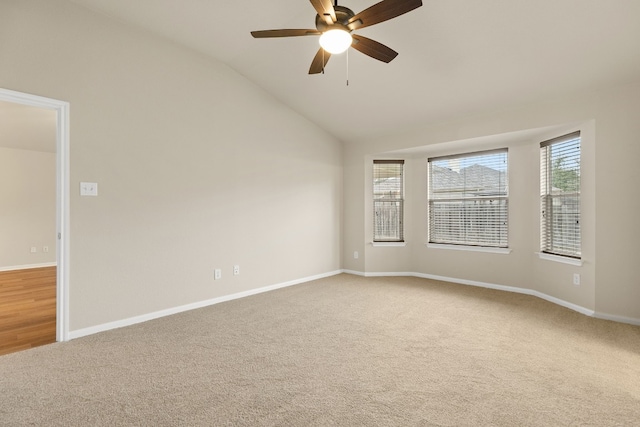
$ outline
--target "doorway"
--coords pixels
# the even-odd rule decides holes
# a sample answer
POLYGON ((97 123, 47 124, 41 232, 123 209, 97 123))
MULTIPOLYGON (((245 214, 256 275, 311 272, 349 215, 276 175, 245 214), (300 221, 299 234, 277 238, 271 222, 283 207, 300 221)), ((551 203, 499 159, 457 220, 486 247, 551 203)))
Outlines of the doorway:
MULTIPOLYGON (((62 101, 0 88, 0 101, 45 109, 55 113, 55 156, 56 196, 55 209, 56 213, 54 243, 56 256, 55 261, 57 267, 55 272, 56 284, 55 288, 56 306, 56 341, 67 341, 69 337, 69 309, 68 305, 69 301, 68 295, 69 259, 68 237, 69 223, 69 103, 62 101)), ((45 248, 36 246, 34 250, 45 250, 45 248)))

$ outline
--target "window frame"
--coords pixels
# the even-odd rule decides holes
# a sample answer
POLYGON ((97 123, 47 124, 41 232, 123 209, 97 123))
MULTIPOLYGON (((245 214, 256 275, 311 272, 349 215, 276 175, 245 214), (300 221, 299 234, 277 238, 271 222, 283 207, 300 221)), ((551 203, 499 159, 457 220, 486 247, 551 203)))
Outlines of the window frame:
POLYGON ((402 244, 405 242, 404 237, 404 203, 405 199, 404 170, 405 161, 402 159, 373 159, 372 199, 373 239, 373 244, 386 245, 402 244), (398 165, 400 169, 399 192, 398 197, 377 197, 376 188, 376 179, 380 179, 378 174, 376 165, 398 165), (397 230, 397 237, 384 237, 378 228, 377 215, 379 204, 389 204, 390 208, 394 203, 397 207, 397 211, 395 214, 398 223, 394 226, 397 230))
MULTIPOLYGON (((510 253, 509 243, 509 147, 495 149, 472 152, 467 152, 451 155, 427 158, 427 247, 436 248, 467 250, 485 252, 510 253), (462 161, 467 158, 491 155, 491 154, 504 155, 505 169, 499 187, 504 193, 487 196, 469 197, 464 195, 467 193, 466 181, 460 198, 449 197, 439 198, 433 197, 433 167, 436 162, 444 160, 462 161), (462 211, 466 213, 465 204, 470 201, 481 202, 486 200, 500 200, 504 202, 504 207, 499 204, 496 212, 504 218, 496 222, 504 221, 504 223, 490 229, 498 232, 495 245, 488 242, 468 239, 456 239, 455 233, 448 239, 434 237, 434 208, 437 204, 454 201, 463 205, 462 211)), ((467 235, 472 220, 467 221, 467 217, 459 222, 459 226, 466 230, 462 233, 467 235)))
POLYGON ((582 205, 581 191, 582 185, 582 139, 580 130, 540 142, 540 254, 546 256, 554 258, 558 257, 559 260, 565 259, 578 262, 582 260, 582 205), (553 185, 553 161, 558 159, 553 156, 552 146, 574 142, 577 138, 579 150, 577 156, 572 156, 569 160, 577 160, 578 165, 577 169, 563 169, 563 171, 571 171, 577 174, 577 190, 558 193, 554 188, 561 190, 553 185), (562 201, 573 199, 572 204, 577 207, 577 212, 569 212, 570 215, 577 215, 577 233, 573 231, 573 236, 567 236, 570 232, 560 235, 557 231, 557 218, 554 212, 554 205, 563 205, 562 201), (569 250, 564 246, 556 245, 556 241, 563 236, 565 241, 577 235, 577 250, 569 250), (561 203, 554 203, 557 199, 561 203))

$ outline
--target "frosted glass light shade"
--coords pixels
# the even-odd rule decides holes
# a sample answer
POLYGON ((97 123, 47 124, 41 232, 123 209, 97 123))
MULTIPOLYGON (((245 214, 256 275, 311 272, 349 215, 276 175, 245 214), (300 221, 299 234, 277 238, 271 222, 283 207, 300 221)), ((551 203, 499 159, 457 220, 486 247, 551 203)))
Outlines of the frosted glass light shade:
POLYGON ((343 52, 348 49, 352 42, 352 37, 350 33, 346 31, 339 29, 334 29, 326 31, 322 34, 319 40, 320 45, 323 49, 332 54, 338 54, 343 52))

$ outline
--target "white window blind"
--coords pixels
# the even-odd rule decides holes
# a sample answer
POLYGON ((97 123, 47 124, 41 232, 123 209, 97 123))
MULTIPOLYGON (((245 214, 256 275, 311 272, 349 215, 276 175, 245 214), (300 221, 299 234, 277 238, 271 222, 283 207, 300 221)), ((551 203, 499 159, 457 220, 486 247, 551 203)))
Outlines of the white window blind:
POLYGON ((581 258, 580 195, 580 169, 581 147, 580 131, 550 140, 541 143, 541 251, 546 253, 576 258, 581 258))
POLYGON ((403 242, 403 209, 404 197, 403 174, 404 160, 374 160, 373 167, 373 190, 374 236, 373 240, 377 242, 403 242))
POLYGON ((429 243, 505 248, 508 247, 508 154, 507 149, 432 158, 428 159, 428 215, 429 243))

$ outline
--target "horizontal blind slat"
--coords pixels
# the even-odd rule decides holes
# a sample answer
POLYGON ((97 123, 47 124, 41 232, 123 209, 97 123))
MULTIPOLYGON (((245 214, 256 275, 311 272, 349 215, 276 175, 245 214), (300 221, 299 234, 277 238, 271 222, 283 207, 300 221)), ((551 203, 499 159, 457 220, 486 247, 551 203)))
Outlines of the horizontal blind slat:
POLYGON ((428 184, 429 242, 494 247, 508 247, 508 192, 507 163, 508 153, 506 148, 489 152, 471 153, 433 158, 428 159, 428 184))
POLYGON ((391 242, 403 241, 403 172, 404 160, 374 160, 373 165, 373 207, 374 219, 373 223, 374 241, 387 241, 391 242))
POLYGON ((541 143, 540 169, 541 173, 541 251, 564 256, 581 257, 580 198, 580 133, 576 132, 541 143))

